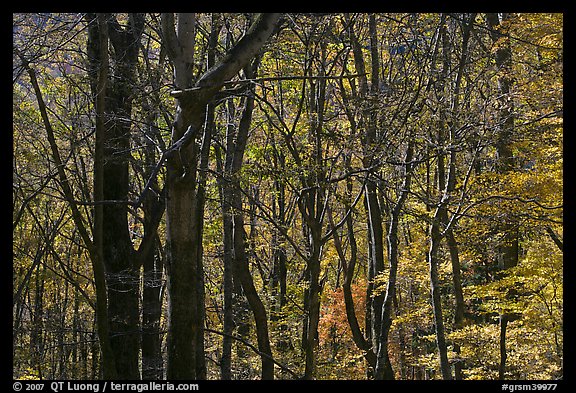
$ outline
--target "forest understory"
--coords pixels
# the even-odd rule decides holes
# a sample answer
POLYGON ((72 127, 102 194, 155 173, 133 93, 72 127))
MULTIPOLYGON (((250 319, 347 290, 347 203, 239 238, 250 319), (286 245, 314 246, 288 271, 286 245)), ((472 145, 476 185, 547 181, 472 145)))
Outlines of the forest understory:
POLYGON ((13 154, 12 339, 13 379, 23 380, 563 380, 563 14, 538 13, 13 13, 13 154))

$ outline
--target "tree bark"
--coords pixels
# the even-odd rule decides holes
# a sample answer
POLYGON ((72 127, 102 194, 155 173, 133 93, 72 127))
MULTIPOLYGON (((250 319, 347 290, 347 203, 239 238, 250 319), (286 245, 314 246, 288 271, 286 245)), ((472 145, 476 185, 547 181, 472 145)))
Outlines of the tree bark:
MULTIPOLYGON (((143 179, 147 179, 142 193, 143 227, 143 238, 136 254, 136 266, 142 266, 142 297, 141 301, 142 315, 141 363, 143 380, 158 380, 164 377, 164 363, 162 351, 162 342, 161 321, 164 289, 165 285, 163 276, 164 270, 164 258, 161 248, 161 243, 157 229, 165 210, 165 189, 160 190, 158 184, 156 165, 158 158, 156 152, 156 145, 162 145, 158 121, 161 115, 161 109, 156 104, 161 99, 157 93, 149 97, 143 97, 142 109, 146 116, 147 129, 141 130, 144 134, 140 141, 143 146, 144 161, 141 170, 143 179)), ((152 70, 150 76, 150 82, 156 92, 160 83, 160 74, 152 70)), ((148 53, 143 49, 143 56, 148 57, 148 53)))

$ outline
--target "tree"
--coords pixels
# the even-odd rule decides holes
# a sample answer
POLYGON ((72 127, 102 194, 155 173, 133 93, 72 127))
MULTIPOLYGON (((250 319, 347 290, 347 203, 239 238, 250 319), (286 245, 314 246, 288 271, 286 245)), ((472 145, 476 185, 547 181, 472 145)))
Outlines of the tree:
POLYGON ((201 245, 204 198, 202 183, 198 189, 196 182, 203 173, 198 171, 202 152, 207 152, 211 139, 203 125, 205 107, 218 90, 254 57, 271 34, 280 14, 263 14, 257 18, 250 30, 226 55, 194 83, 191 67, 193 63, 195 18, 193 14, 179 14, 177 28, 174 30, 174 17, 170 14, 162 14, 163 37, 166 41, 169 56, 174 65, 176 86, 180 89, 174 95, 179 102, 172 130, 172 144, 167 155, 167 218, 168 295, 169 299, 168 378, 178 379, 206 378, 203 337, 204 305, 202 255, 201 245), (197 140, 202 140, 201 146, 197 145, 197 140))
MULTIPOLYGON (((98 76, 99 70, 110 67, 109 80, 102 82, 92 76, 93 95, 100 110, 97 120, 101 122, 102 129, 96 136, 97 153, 95 158, 102 163, 95 168, 102 171, 95 176, 95 181, 102 183, 94 189, 101 187, 101 198, 95 201, 112 201, 96 208, 98 214, 97 221, 101 223, 101 248, 107 276, 108 303, 111 335, 111 345, 113 349, 118 378, 139 379, 140 373, 138 368, 139 340, 139 273, 129 232, 127 204, 129 192, 129 171, 130 121, 132 114, 132 102, 136 68, 140 46, 139 43, 144 25, 144 14, 130 14, 127 28, 121 27, 116 18, 109 15, 100 15, 101 21, 96 25, 96 14, 87 16, 89 26, 88 51, 90 68, 89 74, 98 76), (113 62, 101 61, 103 51, 108 51, 108 38, 113 48, 113 62), (100 33, 103 23, 107 24, 107 33, 100 33)), ((107 75, 102 77, 108 79, 107 75)))

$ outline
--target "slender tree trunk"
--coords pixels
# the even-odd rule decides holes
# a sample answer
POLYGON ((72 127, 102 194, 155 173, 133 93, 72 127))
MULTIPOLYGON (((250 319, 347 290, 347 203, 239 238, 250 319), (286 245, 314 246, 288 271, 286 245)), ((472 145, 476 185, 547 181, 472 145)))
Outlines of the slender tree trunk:
POLYGON ((44 379, 43 369, 44 349, 43 351, 44 341, 44 294, 45 282, 42 276, 46 270, 42 263, 38 268, 36 274, 35 286, 36 286, 30 333, 30 352, 32 355, 30 361, 30 367, 36 371, 38 379, 44 379))
MULTIPOLYGON (((281 231, 275 226, 272 230, 271 255, 272 256, 271 289, 273 300, 270 309, 270 320, 278 323, 278 330, 280 333, 277 337, 275 347, 283 354, 289 354, 289 350, 293 348, 288 332, 289 327, 286 321, 286 315, 284 315, 284 307, 287 302, 287 268, 288 258, 281 231)), ((272 218, 279 226, 284 228, 288 226, 287 208, 286 199, 286 186, 282 179, 276 178, 274 181, 274 191, 272 195, 272 218)), ((272 139, 272 146, 274 147, 271 158, 273 167, 283 171, 286 166, 286 158, 283 152, 278 150, 276 142, 272 139)))
MULTIPOLYGON (((514 170, 516 166, 512 148, 512 140, 514 132, 514 104, 512 94, 512 52, 509 39, 506 35, 505 21, 511 17, 507 14, 486 13, 486 18, 493 44, 497 46, 494 53, 494 58, 498 72, 497 84, 499 109, 498 110, 497 139, 496 143, 497 161, 496 169, 498 173, 505 174, 514 170)), ((519 235, 517 218, 506 215, 499 225, 499 231, 502 235, 502 239, 497 248, 499 269, 505 270, 517 265, 519 256, 519 235)), ((506 335, 508 322, 518 318, 517 314, 502 313, 500 317, 500 354, 499 379, 505 379, 506 363, 507 358, 506 347, 506 335)))
MULTIPOLYGON (((244 226, 244 219, 239 175, 243 162, 243 158, 248 138, 248 133, 251 123, 254 100, 254 96, 247 96, 244 109, 236 135, 229 141, 234 143, 228 147, 228 153, 232 155, 231 160, 226 159, 230 164, 229 172, 231 183, 231 191, 230 200, 233 211, 232 218, 233 225, 234 269, 239 279, 255 319, 258 348, 261 353, 261 379, 274 379, 274 365, 270 343, 266 309, 256 290, 250 270, 248 256, 246 252, 246 246, 244 226)), ((247 78, 254 78, 258 61, 255 61, 253 65, 245 67, 244 71, 247 78)))
MULTIPOLYGON (((452 230, 448 230, 446 236, 447 243, 449 250, 452 268, 452 273, 455 300, 454 321, 454 329, 457 330, 464 328, 464 300, 462 286, 461 271, 461 267, 457 243, 452 230)), ((454 365, 454 379, 459 380, 463 379, 462 371, 463 365, 463 360, 457 359, 454 365)), ((460 347, 457 343, 453 343, 454 352, 460 355, 460 347)))
MULTIPOLYGON (((347 238, 348 238, 350 250, 350 257, 347 261, 343 248, 341 240, 336 231, 333 232, 334 245, 339 256, 344 276, 342 284, 343 294, 347 319, 354 343, 362 351, 368 365, 368 369, 375 369, 376 365, 376 357, 372 347, 371 341, 367 339, 361 329, 356 315, 354 301, 351 287, 358 257, 357 246, 352 215, 350 213, 346 219, 347 238)), ((353 186, 351 178, 348 178, 346 183, 347 189, 344 203, 346 211, 350 211, 352 207, 352 190, 353 186)), ((351 171, 351 155, 347 154, 345 158, 345 167, 347 171, 351 171)), ((334 224, 331 210, 328 214, 332 231, 334 229, 334 224)))
MULTIPOLYGON (((287 257, 285 248, 281 243, 282 237, 279 229, 274 228, 272 235, 271 253, 272 257, 272 278, 271 283, 273 298, 271 309, 271 320, 274 321, 281 319, 280 314, 286 302, 287 257)), ((279 179, 274 179, 274 192, 272 196, 272 209, 273 219, 281 226, 287 226, 286 209, 286 199, 285 184, 279 179)), ((278 151, 274 148, 272 155, 273 164, 275 168, 279 167, 284 168, 286 163, 283 153, 278 151)), ((286 324, 281 324, 280 330, 286 329, 286 324)), ((284 348, 284 343, 279 345, 284 348)), ((275 143, 272 142, 275 148, 275 143)))
MULTIPOLYGON (((323 219, 326 212, 326 206, 324 202, 325 190, 326 170, 323 166, 323 146, 321 137, 323 128, 326 97, 326 80, 321 80, 316 83, 310 81, 309 99, 310 111, 312 116, 308 136, 313 145, 312 159, 310 160, 315 169, 303 175, 301 180, 302 184, 307 186, 308 190, 302 193, 299 202, 299 208, 302 215, 307 237, 308 254, 306 259, 308 286, 305 296, 305 309, 307 313, 304 320, 303 337, 303 347, 305 354, 305 368, 304 379, 315 379, 317 370, 318 329, 320 317, 320 296, 322 289, 320 281, 321 260, 322 250, 324 243, 322 236, 323 219)), ((320 60, 322 64, 319 76, 323 76, 326 69, 326 44, 322 43, 320 47, 320 60)))
MULTIPOLYGON (((468 59, 469 47, 469 41, 473 27, 473 24, 476 17, 476 13, 472 13, 463 18, 462 27, 462 53, 459 62, 451 108, 451 112, 454 117, 451 123, 450 136, 450 140, 454 139, 455 131, 459 123, 458 115, 461 110, 460 106, 461 84, 462 79, 468 59)), ((454 318, 454 329, 457 330, 464 328, 464 300, 462 287, 461 268, 458 246, 452 227, 446 229, 446 238, 451 260, 455 303, 454 318)), ((456 184, 456 150, 450 151, 449 172, 449 179, 447 185, 449 194, 454 191, 456 184)), ((455 379, 459 380, 463 379, 462 371, 463 365, 463 360, 457 359, 454 365, 455 379)), ((443 219, 443 223, 446 228, 449 224, 448 214, 446 210, 443 219)), ((454 352, 458 355, 460 354, 460 347, 457 343, 453 343, 454 352)))
MULTIPOLYGON (((354 302, 351 290, 351 286, 357 259, 357 244, 355 239, 352 215, 349 215, 346 220, 346 224, 350 246, 351 253, 349 261, 347 263, 338 236, 334 232, 334 241, 343 267, 344 279, 342 284, 347 318, 351 331, 353 340, 358 348, 362 350, 368 365, 366 372, 367 378, 372 378, 376 365, 376 358, 375 349, 372 343, 372 338, 371 297, 373 286, 373 264, 369 262, 367 270, 366 306, 364 311, 365 319, 365 334, 361 330, 355 312, 354 302)), ((341 82, 340 87, 346 113, 351 127, 351 141, 356 137, 357 125, 354 115, 349 109, 352 105, 346 93, 343 85, 341 82)), ((346 211, 351 210, 352 196, 352 181, 349 177, 347 180, 347 191, 345 203, 346 211)), ((351 171, 351 154, 347 153, 345 157, 345 167, 347 171, 351 171)), ((372 250, 371 241, 371 236, 368 234, 368 249, 372 250)), ((365 200, 365 207, 367 211, 366 198, 365 200)))
MULTIPOLYGON (((512 87, 512 53, 509 40, 506 38, 503 24, 509 17, 507 13, 502 14, 488 13, 486 17, 493 42, 497 46, 494 57, 498 73, 498 101, 499 101, 496 148, 497 156, 497 164, 496 168, 499 173, 505 174, 515 169, 515 161, 512 149, 512 139, 514 131, 514 105, 511 93, 512 87), (500 39, 505 39, 504 43, 499 42, 500 39)), ((507 269, 517 265, 518 259, 518 226, 515 219, 511 218, 501 223, 501 231, 503 238, 499 247, 499 264, 501 269, 507 269)))
MULTIPOLYGON (((162 258, 158 250, 152 250, 143 261, 143 283, 142 306, 142 380, 157 380, 162 379, 164 371, 162 353, 162 338, 160 330, 162 306, 163 268, 162 258)), ((145 233, 150 230, 149 217, 144 224, 144 229, 145 233)), ((159 239, 156 233, 155 239, 159 242, 159 239)), ((145 213, 145 217, 150 215, 145 213)), ((156 232, 155 227, 152 231, 156 232)), ((144 208, 149 211, 150 208, 144 208)))
MULTIPOLYGON (((286 302, 287 257, 285 248, 281 243, 281 233, 276 229, 273 230, 271 247, 272 253, 272 277, 271 281, 272 293, 274 301, 271 307, 271 320, 276 321, 281 319, 280 314, 286 302)), ((281 226, 285 225, 285 212, 284 189, 283 185, 277 184, 275 190, 279 196, 278 200, 273 202, 273 217, 281 226)))
POLYGON ((159 139, 159 131, 157 125, 158 111, 152 108, 152 104, 145 101, 142 109, 149 113, 147 120, 148 128, 146 137, 141 142, 144 146, 144 162, 143 177, 150 186, 143 200, 142 206, 143 214, 143 229, 144 235, 137 253, 137 266, 141 265, 143 270, 142 303, 142 333, 141 346, 142 380, 158 380, 163 378, 164 370, 164 364, 162 354, 162 335, 160 330, 161 326, 164 263, 160 247, 160 241, 157 229, 165 208, 164 191, 159 191, 157 182, 153 169, 157 160, 153 141, 159 139))
POLYGON ((500 355, 499 372, 499 380, 505 380, 506 362, 507 358, 506 341, 506 334, 508 322, 508 318, 506 314, 501 314, 499 318, 500 331, 499 348, 500 355))
MULTIPOLYGON (((376 179, 373 174, 369 173, 364 187, 365 197, 365 203, 368 219, 367 227, 368 231, 368 259, 369 263, 368 274, 367 303, 367 324, 366 329, 371 338, 374 351, 378 348, 378 337, 381 331, 382 308, 384 303, 384 293, 373 296, 372 291, 374 278, 384 271, 384 233, 382 219, 382 211, 378 198, 376 179)), ((379 68, 377 45, 372 46, 372 78, 370 88, 366 76, 366 68, 362 48, 353 29, 350 24, 350 35, 356 70, 360 75, 359 98, 366 99, 371 91, 373 93, 377 91, 379 82, 379 68)), ((361 135, 363 148, 363 155, 362 159, 364 168, 371 168, 374 164, 376 141, 376 114, 372 107, 364 107, 360 121, 365 126, 365 134, 361 135)), ((376 44, 375 27, 375 20, 372 15, 370 24, 372 28, 371 43, 376 44)))
POLYGON ((320 259, 321 249, 319 229, 311 229, 310 239, 311 245, 311 252, 307 260, 308 272, 307 307, 307 314, 304 322, 306 326, 304 333, 305 368, 304 379, 314 379, 316 374, 316 360, 318 344, 318 328, 320 316, 320 295, 321 289, 319 280, 320 278, 320 259))
POLYGON ((245 243, 244 222, 242 214, 235 214, 233 219, 234 227, 234 245, 235 271, 239 278, 246 297, 254 315, 258 345, 258 348, 261 354, 261 378, 269 380, 274 379, 274 365, 269 338, 266 310, 255 288, 248 264, 248 258, 245 251, 246 244, 245 243))
MULTIPOLYGON (((230 199, 230 190, 231 186, 230 181, 227 177, 227 169, 230 165, 231 155, 226 154, 226 163, 223 162, 221 150, 217 144, 216 148, 216 161, 217 169, 220 174, 217 178, 223 224, 223 327, 222 352, 220 362, 220 374, 222 380, 232 380, 232 335, 234 328, 234 317, 233 302, 234 298, 233 267, 233 227, 231 206, 230 199)), ((226 141, 222 144, 227 147, 227 151, 232 148, 234 125, 235 110, 232 99, 227 100, 226 141)), ((215 53, 211 44, 209 54, 209 66, 212 67, 215 62, 215 53)), ((216 24, 213 16, 212 33, 212 43, 217 38, 216 31, 216 24)))
POLYGON ((233 228, 232 217, 228 202, 224 197, 224 193, 222 193, 223 234, 224 260, 223 291, 224 298, 223 303, 223 331, 225 334, 222 341, 222 352, 220 364, 221 380, 228 380, 232 379, 231 369, 232 353, 232 335, 234 327, 233 310, 233 295, 234 291, 233 282, 233 228))
MULTIPOLYGON (((368 179, 365 188, 365 205, 367 210, 368 220, 368 236, 370 237, 369 246, 369 262, 371 266, 369 279, 372 281, 380 274, 384 271, 384 232, 382 224, 382 218, 383 214, 378 200, 376 183, 374 179, 368 179)), ((370 307, 371 333, 373 348, 377 348, 378 344, 378 336, 381 329, 381 315, 384 299, 384 292, 377 295, 370 294, 370 307)))
MULTIPOLYGON (((217 178, 219 185, 219 190, 223 223, 223 317, 223 329, 222 352, 220 364, 221 380, 232 380, 231 368, 232 354, 232 335, 234 327, 234 323, 233 302, 234 298, 233 269, 233 226, 230 196, 231 192, 231 185, 225 168, 228 168, 231 155, 226 154, 226 166, 223 162, 219 147, 217 150, 217 165, 218 171, 223 174, 217 178)), ((227 124, 228 122, 226 142, 227 150, 232 148, 234 108, 233 102, 228 101, 227 124)))
POLYGON ((375 371, 375 379, 380 379, 391 380, 395 378, 388 352, 389 333, 392 322, 392 311, 394 299, 396 298, 396 280, 398 268, 398 229, 400 214, 410 190, 411 178, 411 163, 413 155, 413 141, 409 135, 409 139, 405 159, 404 180, 400 189, 398 198, 392 210, 387 238, 388 244, 388 263, 389 271, 385 297, 382 309, 381 324, 378 338, 377 357, 377 361, 375 371))
POLYGON ((441 240, 440 229, 440 219, 437 211, 430 228, 430 248, 428 253, 428 257, 430 280, 431 295, 435 326, 436 338, 442 376, 443 380, 451 380, 452 376, 448 359, 442 308, 441 302, 440 285, 438 275, 438 266, 440 261, 438 252, 441 240))

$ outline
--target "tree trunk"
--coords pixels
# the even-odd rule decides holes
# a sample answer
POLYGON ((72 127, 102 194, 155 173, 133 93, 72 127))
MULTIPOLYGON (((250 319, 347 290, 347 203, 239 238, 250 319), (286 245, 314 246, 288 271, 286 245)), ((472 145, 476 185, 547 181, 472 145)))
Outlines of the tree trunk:
MULTIPOLYGON (((492 41, 497 47, 494 53, 494 58, 498 71, 498 77, 497 82, 499 107, 498 112, 497 139, 496 143, 497 161, 496 169, 498 173, 505 174, 514 170, 516 166, 512 148, 514 129, 514 102, 511 94, 512 84, 512 52, 509 39, 505 35, 507 27, 502 24, 510 17, 507 13, 500 14, 492 13, 486 13, 486 19, 492 41), (503 43, 498 41, 505 39, 503 43)), ((519 235, 517 218, 506 215, 499 225, 499 231, 503 237, 497 247, 499 269, 505 270, 517 265, 519 256, 519 235)), ((504 313, 500 315, 500 358, 499 375, 500 379, 504 379, 506 367, 506 337, 507 325, 510 320, 518 318, 518 316, 504 313)))
POLYGON ((36 371, 37 379, 44 379, 43 370, 44 349, 43 351, 45 337, 44 336, 44 294, 45 282, 42 276, 44 275, 45 269, 43 264, 38 267, 35 279, 35 295, 32 316, 29 342, 31 355, 30 364, 30 368, 36 371))
MULTIPOLYGON (((287 277, 287 256, 285 247, 281 243, 281 233, 277 227, 273 228, 271 249, 272 261, 272 276, 271 283, 273 298, 271 309, 271 321, 277 321, 283 319, 282 310, 286 303, 287 277)), ((274 192, 272 195, 272 212, 274 221, 278 223, 281 228, 287 226, 286 209, 286 200, 285 185, 280 179, 274 179, 274 192)), ((272 159, 274 163, 274 168, 285 168, 285 158, 282 152, 277 151, 273 141, 274 150, 272 159)), ((279 349, 287 349, 290 343, 283 337, 278 343, 279 349)), ((287 325, 282 322, 278 328, 282 331, 287 330, 287 325)))
MULTIPOLYGON (((222 352, 220 362, 220 374, 222 380, 232 380, 232 374, 231 368, 232 362, 232 337, 234 326, 233 301, 234 296, 233 275, 233 226, 231 208, 229 197, 229 190, 230 186, 229 181, 226 177, 226 169, 229 165, 228 162, 232 158, 226 155, 226 165, 222 159, 222 154, 219 145, 216 145, 216 163, 217 169, 220 174, 217 178, 223 224, 223 322, 223 327, 222 352)), ((227 119, 226 142, 221 145, 232 147, 232 143, 231 138, 233 134, 234 105, 231 98, 227 103, 227 119)), ((215 63, 215 47, 217 36, 216 30, 220 30, 216 26, 215 18, 213 17, 212 29, 209 52, 208 64, 211 68, 215 63)))
MULTIPOLYGON (((263 303, 258 294, 249 267, 249 261, 246 248, 241 188, 239 176, 242 165, 250 127, 254 105, 254 97, 250 95, 246 99, 244 110, 235 137, 226 139, 233 144, 227 146, 227 157, 229 153, 232 158, 225 160, 229 164, 228 173, 231 182, 228 199, 233 211, 232 217, 233 229, 232 233, 233 239, 234 270, 242 286, 243 291, 247 299, 255 319, 258 348, 261 354, 261 378, 269 380, 274 379, 274 365, 270 343, 266 310, 263 303)), ((244 68, 245 76, 250 79, 255 77, 258 60, 251 65, 244 68)))
MULTIPOLYGON (((298 204, 307 237, 307 245, 308 251, 306 259, 308 286, 305 296, 305 308, 306 312, 303 330, 303 347, 305 354, 305 366, 304 379, 315 379, 317 368, 318 330, 320 315, 320 295, 322 288, 320 281, 321 259, 322 249, 325 241, 322 237, 323 218, 326 212, 326 206, 324 202, 326 174, 326 169, 323 165, 323 156, 322 131, 323 127, 326 97, 326 80, 321 80, 316 83, 310 80, 309 101, 311 117, 308 137, 313 146, 310 161, 314 169, 305 173, 301 177, 301 184, 307 188, 299 198, 298 204)), ((319 76, 323 76, 326 69, 326 43, 320 43, 320 61, 322 65, 319 76)))
MULTIPOLYGON (((135 265, 133 248, 129 231, 127 203, 105 204, 103 210, 103 255, 107 273, 108 300, 112 348, 115 352, 116 367, 119 379, 140 379, 139 364, 140 330, 139 323, 139 271, 135 265)), ((114 16, 108 20, 110 40, 114 49, 114 71, 109 90, 107 110, 111 124, 105 128, 103 175, 103 200, 120 201, 127 201, 130 187, 129 174, 130 144, 130 121, 132 109, 132 92, 135 81, 135 72, 139 47, 138 43, 143 23, 143 15, 133 14, 131 24, 126 30, 118 25, 114 16)))
MULTIPOLYGON (((447 243, 449 250, 451 262, 455 302, 454 319, 454 329, 457 330, 464 328, 464 300, 462 287, 461 270, 461 266, 459 257, 458 246, 452 230, 448 230, 446 236, 447 243)), ((454 379, 459 380, 463 379, 462 371, 463 365, 463 360, 457 359, 454 365, 454 379)), ((457 343, 453 343, 454 352, 459 355, 460 353, 460 347, 457 343)))
POLYGON ((304 379, 314 379, 316 372, 316 355, 318 344, 318 327, 320 316, 320 295, 321 289, 319 281, 320 273, 320 258, 321 250, 319 229, 314 234, 310 234, 311 252, 307 260, 308 274, 308 288, 306 292, 307 300, 307 314, 304 321, 305 325, 304 336, 305 366, 304 379))
MULTIPOLYGON (((143 219, 143 231, 144 235, 136 255, 137 261, 137 266, 142 266, 143 283, 142 290, 142 335, 141 344, 142 380, 158 380, 163 378, 164 370, 164 364, 162 354, 162 338, 161 327, 164 261, 162 256, 160 240, 157 229, 164 212, 165 204, 164 199, 165 195, 164 190, 159 192, 156 175, 153 169, 157 160, 154 141, 161 137, 157 125, 159 112, 154 107, 152 103, 145 100, 142 109, 148 113, 147 119, 148 129, 144 131, 147 135, 140 141, 144 146, 144 166, 142 173, 144 179, 148 179, 146 184, 149 188, 142 201, 143 219)), ((158 80, 153 84, 158 86, 158 80)))
POLYGON ((193 63, 195 18, 192 14, 179 14, 177 32, 174 28, 174 18, 172 14, 162 14, 162 29, 168 53, 175 67, 175 82, 180 91, 174 95, 179 101, 172 132, 172 147, 167 155, 167 172, 166 181, 168 192, 166 213, 168 290, 169 297, 168 316, 169 331, 167 343, 168 358, 167 373, 168 379, 200 379, 205 377, 203 326, 204 321, 202 251, 203 191, 196 188, 196 181, 199 177, 198 166, 200 159, 200 148, 197 144, 197 139, 203 136, 205 164, 207 164, 209 139, 202 131, 206 105, 218 90, 255 56, 271 34, 280 14, 261 14, 248 32, 225 57, 208 70, 197 82, 194 89, 190 89, 193 85, 191 67, 193 63))
MULTIPOLYGON (((170 154, 167 158, 166 186, 167 190, 166 215, 166 255, 168 306, 167 379, 200 379, 196 372, 198 365, 204 362, 204 358, 197 359, 198 348, 203 348, 203 321, 200 316, 199 309, 205 307, 197 293, 198 283, 202 272, 198 270, 198 259, 201 245, 195 242, 203 214, 197 210, 197 190, 196 186, 199 151, 198 140, 202 135, 202 130, 204 110, 207 100, 195 100, 187 105, 179 100, 172 132, 172 143, 179 141, 188 133, 186 139, 176 154, 170 154)), ((181 88, 192 87, 193 79, 191 67, 194 55, 195 33, 195 14, 178 14, 177 36, 173 24, 173 14, 162 14, 162 27, 168 53, 174 65, 176 85, 181 88)))
POLYGON ((506 314, 502 314, 499 318, 500 329, 499 350, 500 354, 499 373, 499 380, 505 380, 505 375, 507 355, 506 346, 506 334, 508 322, 508 318, 506 314))
MULTIPOLYGON (((369 258, 367 269, 367 274, 366 303, 364 312, 365 320, 365 334, 361 330, 355 312, 354 302, 352 296, 351 287, 355 266, 357 259, 357 244, 355 239, 353 223, 351 214, 346 220, 348 235, 350 243, 351 255, 347 263, 338 236, 334 232, 334 242, 343 266, 344 278, 342 286, 348 323, 350 327, 353 340, 358 348, 362 350, 368 365, 366 369, 366 377, 371 380, 376 366, 376 355, 372 340, 372 317, 371 313, 372 303, 372 295, 374 274, 373 273, 374 267, 369 258)), ((346 112, 351 128, 351 141, 356 137, 357 125, 354 115, 349 109, 353 105, 346 94, 344 86, 341 81, 340 88, 346 112)), ((345 203, 347 212, 351 209, 352 182, 351 178, 347 178, 347 191, 345 203)), ((345 153, 345 171, 351 171, 351 153, 345 153)), ((356 67, 361 74, 363 69, 363 59, 358 55, 356 67)), ((368 229, 368 254, 370 259, 372 247, 372 238, 368 229)), ((349 31, 354 43, 358 42, 354 38, 354 32, 349 31)), ((364 207, 368 210, 366 199, 364 197, 364 207)), ((360 83, 367 83, 363 78, 360 83)))
MULTIPOLYGON (((90 63, 89 74, 91 74, 92 92, 95 102, 96 120, 93 185, 94 191, 94 203, 104 200, 103 189, 104 179, 103 168, 106 113, 106 92, 108 84, 108 70, 109 66, 108 45, 108 25, 106 16, 102 14, 95 15, 87 14, 89 24, 87 50, 90 63)), ((115 355, 111 344, 107 286, 103 246, 103 205, 97 204, 94 208, 93 241, 94 248, 91 253, 96 293, 96 321, 99 341, 102 353, 102 377, 113 379, 117 378, 115 355)), ((79 219, 74 219, 82 235, 82 226, 79 219)), ((86 242, 86 235, 82 236, 86 242)))
MULTIPOLYGON (((457 242, 452 228, 449 223, 448 212, 444 210, 442 219, 446 234, 446 238, 450 256, 452 268, 453 286, 455 302, 454 319, 454 329, 457 330, 464 328, 464 302, 461 275, 461 267, 457 242)), ((460 122, 457 117, 460 111, 460 94, 462 80, 468 60, 469 46, 469 40, 472 31, 476 13, 468 15, 468 22, 462 21, 462 52, 459 63, 458 68, 451 107, 451 112, 454 117, 450 126, 450 142, 455 139, 455 132, 460 122)), ((450 151, 449 170, 447 185, 448 192, 451 193, 455 190, 456 182, 456 150, 450 151)), ((462 371, 463 365, 463 360, 457 359, 454 365, 454 376, 457 381, 463 379, 462 371)), ((454 352, 458 355, 460 354, 460 347, 457 343, 453 343, 454 352)))
POLYGON ((228 380, 232 379, 231 369, 232 347, 232 335, 234 326, 233 311, 233 296, 234 292, 233 281, 233 228, 232 217, 227 199, 224 199, 224 192, 222 192, 222 197, 223 233, 223 244, 224 250, 223 261, 224 265, 223 282, 223 330, 224 334, 222 342, 222 352, 220 365, 221 377, 222 380, 228 380))
MULTIPOLYGON (((217 147, 217 166, 218 172, 223 174, 217 178, 219 186, 220 201, 222 214, 223 226, 223 325, 222 353, 220 364, 221 380, 228 380, 232 379, 231 369, 232 347, 232 335, 234 327, 234 318, 233 307, 234 293, 233 276, 234 272, 233 255, 233 226, 230 196, 231 190, 231 186, 227 177, 226 169, 231 156, 226 155, 226 166, 223 162, 219 147, 217 147)), ((228 105, 227 133, 226 144, 228 152, 232 147, 234 108, 233 103, 229 102, 228 105)))
MULTIPOLYGON (((362 352, 368 364, 368 369, 375 369, 376 365, 376 357, 372 347, 371 341, 366 339, 361 329, 356 315, 354 301, 351 288, 357 260, 357 245, 354 232, 354 226, 352 216, 348 215, 346 219, 347 236, 350 244, 350 259, 346 259, 340 238, 334 230, 334 225, 331 211, 329 211, 328 216, 333 233, 334 245, 339 256, 342 267, 344 277, 342 285, 346 315, 354 343, 362 352)), ((347 192, 345 201, 346 211, 351 210, 351 202, 352 182, 350 178, 347 181, 347 192)), ((350 154, 345 158, 346 162, 346 170, 350 170, 350 154)))
POLYGON ((430 277, 430 283, 432 304, 434 317, 437 346, 440 360, 440 365, 442 376, 444 380, 451 380, 452 378, 450 367, 447 354, 447 346, 446 342, 441 301, 440 286, 438 275, 438 265, 440 261, 438 256, 438 252, 441 240, 440 229, 440 219, 438 215, 439 210, 438 208, 431 225, 430 234, 430 248, 428 254, 428 258, 430 277))
POLYGON ((139 326, 139 273, 134 258, 134 252, 128 226, 128 214, 127 203, 129 191, 130 123, 132 108, 132 91, 135 81, 135 72, 139 48, 138 44, 145 20, 142 14, 131 14, 130 23, 126 28, 121 27, 114 16, 108 14, 99 16, 98 31, 93 30, 96 26, 90 27, 89 48, 93 93, 96 100, 101 99, 99 108, 103 131, 97 134, 101 144, 102 160, 101 168, 102 198, 107 201, 119 201, 105 204, 101 207, 102 221, 101 237, 102 256, 106 271, 106 282, 108 293, 108 315, 110 326, 110 340, 115 359, 118 378, 139 379, 140 375, 138 363, 140 331, 139 326), (108 37, 113 49, 112 74, 107 83, 109 88, 103 91, 94 89, 96 76, 98 85, 103 68, 108 68, 108 61, 104 61, 108 50, 108 37), (107 29, 106 37, 102 38, 101 29, 107 29))
POLYGON ((148 260, 144 266, 144 278, 145 286, 143 291, 142 318, 142 380, 158 380, 163 378, 163 361, 161 349, 162 345, 162 341, 160 333, 161 305, 162 270, 161 260, 159 255, 153 254, 148 260))
MULTIPOLYGON (((384 303, 384 293, 373 296, 372 292, 374 278, 384 271, 384 233, 382 219, 382 210, 378 199, 376 178, 370 171, 364 187, 365 205, 368 220, 367 224, 368 234, 368 259, 369 263, 368 274, 366 330, 371 339, 374 350, 378 348, 378 337, 381 331, 382 308, 384 303)), ((372 50, 372 78, 370 91, 366 74, 366 68, 362 48, 353 29, 352 23, 349 32, 356 69, 360 75, 359 99, 365 99, 369 97, 369 92, 377 92, 379 81, 379 68, 377 45, 371 46, 372 50)), ((363 148, 363 155, 362 159, 364 168, 371 168, 374 164, 376 140, 376 112, 368 106, 363 106, 361 121, 365 126, 365 133, 361 136, 363 148)), ((372 14, 371 19, 371 42, 376 45, 375 26, 375 20, 372 14)))
POLYGON ((261 379, 266 380, 270 380, 274 379, 274 364, 270 345, 266 311, 264 305, 259 297, 253 282, 252 276, 249 269, 248 260, 245 250, 246 245, 245 243, 244 222, 242 214, 235 214, 233 219, 234 225, 234 247, 235 269, 236 273, 239 278, 246 297, 254 315, 258 345, 258 349, 261 355, 261 379))
MULTIPOLYGON (((376 183, 374 179, 368 179, 365 188, 365 203, 368 219, 369 252, 369 262, 371 266, 369 279, 372 281, 380 274, 384 271, 384 233, 382 225, 382 213, 378 199, 377 192, 376 183)), ((382 310, 384 299, 384 292, 377 295, 370 294, 370 308, 371 333, 373 349, 378 347, 378 336, 381 330, 381 324, 382 310)))
POLYGON ((381 325, 378 334, 377 361, 374 375, 376 379, 392 380, 395 378, 388 352, 389 333, 392 322, 392 311, 394 299, 396 298, 396 280, 398 268, 398 229, 400 214, 410 190, 411 178, 411 166, 410 162, 413 156, 413 141, 409 135, 409 139, 405 159, 404 180, 400 188, 399 195, 397 200, 391 211, 390 223, 387 237, 388 245, 388 265, 389 269, 386 293, 382 307, 381 316, 381 325))
MULTIPOLYGON (((512 83, 511 75, 512 71, 512 53, 509 41, 501 30, 507 28, 501 24, 509 18, 508 14, 487 13, 486 17, 493 44, 498 45, 495 51, 494 57, 498 73, 498 101, 499 101, 496 148, 497 156, 497 172, 503 174, 515 170, 515 161, 512 149, 512 139, 514 131, 514 105, 511 93, 512 83), (500 43, 499 39, 505 39, 505 43, 500 43)), ((517 265, 518 259, 518 226, 515 219, 511 218, 504 221, 501 225, 502 240, 498 248, 499 262, 500 269, 507 269, 517 265)))

